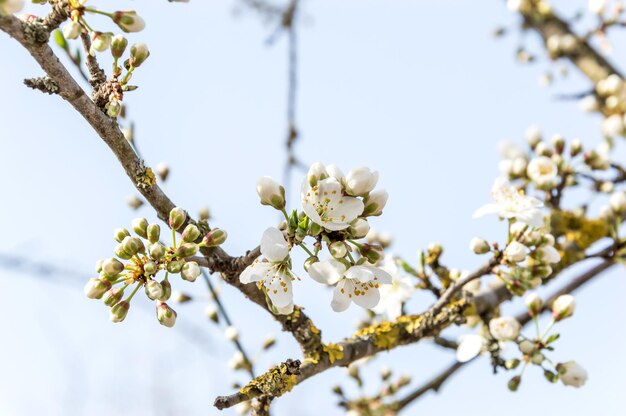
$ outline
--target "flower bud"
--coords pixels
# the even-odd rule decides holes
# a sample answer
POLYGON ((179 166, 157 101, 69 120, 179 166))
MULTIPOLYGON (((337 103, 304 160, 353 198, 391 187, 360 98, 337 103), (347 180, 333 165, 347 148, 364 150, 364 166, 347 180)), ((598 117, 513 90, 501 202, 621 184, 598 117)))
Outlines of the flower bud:
POLYGON ((532 342, 528 340, 524 340, 519 343, 519 348, 522 353, 526 355, 530 355, 534 352, 535 348, 535 344, 532 342))
POLYGON ((353 237, 357 239, 362 238, 366 236, 370 230, 369 224, 367 220, 363 218, 357 218, 350 224, 349 231, 353 237))
POLYGON ((147 238, 147 233, 148 221, 144 218, 136 218, 131 221, 131 226, 134 232, 138 235, 143 238, 147 238))
POLYGON ((489 329, 492 335, 496 340, 501 341, 512 341, 516 340, 519 335, 521 327, 520 323, 516 319, 512 317, 500 317, 492 319, 489 323, 489 329))
POLYGON ((218 246, 222 244, 226 241, 227 237, 227 233, 223 230, 218 228, 214 228, 205 235, 201 243, 203 246, 210 247, 218 246))
POLYGON ((378 182, 378 172, 374 171, 370 171, 370 169, 366 167, 361 167, 350 171, 345 178, 345 187, 346 191, 349 195, 358 196, 364 195, 372 191, 378 182))
POLYGON ((281 210, 285 208, 285 192, 284 187, 279 184, 270 177, 261 177, 257 182, 257 192, 261 200, 261 205, 269 205, 278 210, 281 210))
POLYGON ((617 214, 623 214, 626 210, 626 195, 623 191, 619 191, 612 194, 609 201, 612 210, 617 214))
POLYGON ((206 206, 205 206, 201 208, 198 213, 199 220, 204 221, 206 221, 210 219, 210 212, 208 207, 206 206))
POLYGON ((234 341, 238 339, 239 334, 237 328, 233 326, 228 326, 225 330, 225 337, 231 341, 234 341))
POLYGON ((163 292, 162 296, 157 299, 161 301, 166 301, 171 297, 172 291, 171 285, 169 281, 165 279, 160 282, 162 289, 163 287, 163 292))
POLYGON ((62 31, 63 35, 65 39, 76 39, 80 36, 82 29, 81 25, 78 22, 72 21, 63 26, 62 31))
POLYGON ((169 328, 173 327, 176 321, 177 313, 165 303, 158 301, 157 303, 156 310, 157 318, 161 325, 163 325, 169 328))
POLYGON ((157 224, 152 223, 154 224, 149 224, 146 229, 147 239, 148 239, 150 243, 155 243, 159 241, 160 235, 160 226, 157 224))
POLYGON ((197 263, 192 261, 185 263, 182 269, 181 273, 181 277, 185 280, 190 282, 194 282, 201 273, 201 271, 197 263))
POLYGON ((530 316, 533 317, 538 316, 541 311, 543 304, 542 300, 537 293, 532 293, 525 297, 524 301, 527 308, 530 316))
POLYGON ((309 268, 315 263, 319 262, 319 258, 316 256, 311 256, 305 260, 304 264, 304 268, 308 273, 309 268))
POLYGON ((485 240, 481 238, 477 237, 474 237, 470 242, 470 249, 476 254, 484 254, 489 252, 490 251, 490 247, 489 243, 485 240))
POLYGON ((192 224, 189 224, 184 230, 182 234, 182 239, 186 242, 194 242, 200 236, 200 232, 197 226, 192 224))
POLYGON ((197 244, 193 243, 183 243, 176 251, 176 255, 180 258, 184 258, 192 256, 196 254, 197 253, 199 248, 197 244))
POLYGON ((145 287, 145 292, 147 297, 152 300, 155 300, 163 296, 163 289, 160 283, 155 280, 150 279, 146 284, 145 287))
POLYGON ((205 313, 207 317, 213 321, 213 322, 218 323, 219 319, 219 316, 217 310, 214 305, 208 305, 205 310, 205 313))
POLYGON ((560 378, 564 385, 576 387, 580 387, 585 384, 588 378, 587 372, 584 368, 574 361, 569 361, 569 362, 557 364, 556 368, 559 374, 560 378))
POLYGON ((149 260, 143 266, 144 274, 149 275, 154 275, 158 270, 157 264, 153 261, 149 260))
POLYGON ((542 140, 542 136, 540 128, 537 126, 529 126, 526 131, 525 134, 525 139, 528 144, 531 148, 535 148, 536 145, 542 140))
POLYGON ((108 116, 114 118, 120 115, 120 114, 122 110, 122 103, 117 98, 113 98, 106 104, 107 114, 108 116))
POLYGON ((170 211, 169 220, 169 225, 172 229, 177 230, 185 223, 187 217, 186 213, 183 209, 179 207, 175 207, 170 211))
POLYGON ((127 229, 123 228, 119 228, 114 231, 114 239, 119 243, 121 243, 124 239, 125 237, 129 237, 130 235, 129 231, 127 229))
POLYGON ((510 379, 507 385, 510 391, 517 391, 521 382, 521 376, 517 375, 519 376, 515 376, 510 379))
POLYGON ((91 299, 100 299, 104 294, 104 293, 110 289, 112 285, 111 282, 105 279, 91 278, 87 283, 84 288, 84 292, 87 297, 91 299))
POLYGON ((125 246, 121 243, 116 246, 114 250, 114 254, 118 257, 122 259, 127 260, 131 259, 133 255, 125 251, 124 247, 125 246))
POLYGON ((541 365, 543 362, 545 358, 545 357, 541 352, 537 351, 531 357, 531 362, 536 365, 541 365))
POLYGON ((566 294, 558 297, 553 303, 552 308, 553 317, 555 321, 559 321, 568 317, 572 316, 575 310, 575 300, 573 296, 566 294))
POLYGON ((142 253, 145 251, 145 247, 140 239, 136 237, 126 237, 121 244, 124 251, 132 256, 138 253, 142 253))
POLYGON ((527 253, 527 248, 522 244, 516 241, 512 241, 506 248, 504 252, 504 256, 508 261, 518 263, 524 261, 526 257, 527 253))
POLYGON ((307 176, 307 180, 311 187, 315 186, 318 181, 325 179, 329 177, 329 175, 324 165, 320 162, 317 162, 310 166, 307 176))
POLYGON ((113 306, 110 311, 110 320, 115 323, 122 322, 126 317, 128 313, 130 305, 128 301, 120 301, 113 306))
POLYGON ((112 38, 113 34, 109 32, 105 33, 99 32, 92 32, 92 41, 89 53, 93 56, 95 56, 95 52, 102 52, 108 49, 110 45, 112 38))
POLYGON ((347 247, 345 243, 341 241, 336 241, 329 245, 329 250, 331 255, 335 258, 341 258, 345 257, 348 251, 347 247))
POLYGON ((103 260, 102 265, 102 272, 108 277, 115 277, 124 270, 124 264, 118 260, 114 258, 111 258, 103 260))
POLYGON ((134 44, 131 48, 131 55, 129 61, 131 67, 137 68, 149 57, 150 53, 146 45, 142 43, 137 43, 139 44, 134 44))
POLYGON ((163 258, 166 254, 167 250, 164 245, 158 242, 152 243, 149 247, 148 251, 151 258, 155 260, 159 260, 163 258))
POLYGON ((155 170, 160 179, 165 182, 170 173, 170 169, 168 165, 162 162, 161 162, 159 163, 158 163, 155 170))
POLYGON ((329 177, 333 177, 338 180, 341 184, 344 181, 345 177, 342 171, 336 165, 332 164, 327 166, 326 167, 326 172, 328 173, 329 177))
POLYGON ((127 47, 128 43, 127 39, 122 35, 117 35, 112 37, 111 44, 111 53, 114 58, 121 58, 124 53, 127 47))
POLYGON ((122 299, 124 292, 125 291, 121 288, 111 288, 104 294, 102 299, 103 299, 105 305, 112 307, 122 299))
POLYGON ((145 28, 145 22, 141 17, 137 15, 135 11, 116 11, 112 17, 113 21, 126 33, 131 32, 139 32, 145 28))
POLYGON ((96 264, 95 268, 97 273, 100 273, 102 270, 102 265, 104 261, 104 260, 101 259, 97 261, 96 264))
POLYGON ((365 197, 363 202, 365 207, 362 215, 366 217, 369 216, 379 216, 381 215, 386 204, 388 199, 388 193, 384 190, 380 190, 369 193, 367 197, 365 197))
POLYGON ((167 266, 167 271, 170 273, 176 274, 180 272, 182 269, 183 265, 183 261, 174 260, 174 261, 169 262, 167 266))
POLYGON ((363 257, 367 258, 370 263, 374 264, 381 260, 384 256, 383 250, 381 246, 369 244, 365 243, 359 247, 359 251, 363 257))

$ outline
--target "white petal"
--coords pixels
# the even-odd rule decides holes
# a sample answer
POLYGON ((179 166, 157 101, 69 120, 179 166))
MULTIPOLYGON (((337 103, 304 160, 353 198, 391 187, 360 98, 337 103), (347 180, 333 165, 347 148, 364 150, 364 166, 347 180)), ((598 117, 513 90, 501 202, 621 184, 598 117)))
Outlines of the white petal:
POLYGON ((273 266, 271 263, 265 262, 261 262, 255 259, 255 262, 247 267, 240 275, 239 278, 241 283, 246 284, 258 281, 265 278, 267 274, 273 266))
POLYGON ((473 214, 473 218, 478 218, 487 214, 498 213, 502 210, 502 207, 498 204, 490 203, 485 205, 480 208, 473 214))
POLYGON ((376 306, 380 300, 380 294, 378 289, 366 283, 361 285, 355 284, 356 292, 352 299, 356 304, 366 309, 370 309, 376 306))
POLYGON ((538 209, 529 209, 518 213, 514 216, 520 221, 525 223, 532 227, 539 228, 543 226, 544 216, 542 212, 538 209))
POLYGON ((375 283, 386 284, 391 284, 393 280, 392 276, 385 270, 381 268, 372 266, 362 266, 367 268, 372 273, 374 277, 372 278, 377 282, 375 283))
POLYGON ((292 283, 291 278, 282 270, 276 273, 270 281, 265 281, 265 286, 267 289, 267 293, 274 306, 278 308, 282 308, 292 303, 293 298, 292 283))
POLYGON ((324 227, 330 230, 340 230, 348 228, 350 222, 356 219, 359 215, 363 213, 364 205, 361 199, 345 196, 338 199, 332 207, 332 211, 326 213, 326 217, 331 221, 324 224, 324 227))
POLYGON ((281 231, 274 227, 269 227, 263 234, 261 242, 261 252, 266 258, 272 262, 281 262, 286 258, 289 253, 288 245, 281 231))
POLYGON ((374 278, 374 273, 366 266, 352 266, 346 271, 345 275, 347 279, 352 279, 359 282, 368 282, 374 278))
POLYGON ((333 298, 331 302, 331 306, 334 312, 341 312, 346 310, 350 305, 352 299, 348 295, 353 293, 354 287, 350 280, 344 279, 335 288, 333 292, 333 298))
POLYGON ((457 360, 462 363, 469 361, 481 353, 482 349, 484 348, 485 342, 484 338, 482 336, 474 334, 469 334, 463 335, 459 338, 459 344, 457 348, 456 355, 457 360))
POLYGON ((333 259, 315 263, 309 268, 308 272, 311 277, 319 283, 332 285, 338 282, 343 276, 346 271, 346 268, 344 264, 333 259))
POLYGON ((321 226, 325 225, 320 216, 317 212, 312 204, 313 203, 308 202, 304 203, 303 201, 303 210, 308 217, 315 223, 321 226))

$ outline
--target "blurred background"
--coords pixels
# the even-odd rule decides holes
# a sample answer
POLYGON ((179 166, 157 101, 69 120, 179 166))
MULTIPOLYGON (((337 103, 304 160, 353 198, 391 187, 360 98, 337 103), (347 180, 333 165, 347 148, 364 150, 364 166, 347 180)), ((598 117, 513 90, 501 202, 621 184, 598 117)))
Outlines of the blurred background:
MULTIPOLYGON (((468 250, 469 239, 478 235, 491 240, 504 239, 505 229, 494 216, 471 220, 474 210, 489 201, 491 184, 498 173, 497 144, 504 138, 522 145, 524 132, 530 124, 540 125, 547 138, 556 132, 594 146, 601 142, 600 116, 581 113, 576 102, 559 100, 555 96, 590 90, 590 83, 564 62, 568 76, 558 76, 558 65, 548 61, 534 33, 521 34, 518 17, 500 1, 429 1, 321 0, 302 2, 297 19, 297 139, 293 149, 303 162, 336 163, 344 172, 363 165, 380 171, 379 185, 391 194, 384 215, 370 222, 376 230, 393 234, 392 252, 415 264, 418 250, 433 241, 445 245, 444 262, 451 267, 471 270, 483 261, 468 250), (536 64, 524 67, 515 61, 515 50, 522 43, 538 52, 536 64), (538 81, 549 70, 556 81, 546 89, 538 81), (505 27, 509 35, 497 40, 491 35, 495 27, 505 27)), ((128 227, 135 216, 157 219, 149 205, 132 212, 125 201, 136 192, 109 150, 65 101, 25 88, 21 80, 43 74, 26 51, 4 33, 0 34, 0 149, 1 217, 5 219, 0 246, 0 283, 4 294, 0 307, 0 415, 202 415, 219 413, 212 405, 215 396, 233 392, 232 382, 247 383, 248 375, 227 368, 235 349, 224 337, 223 325, 213 324, 204 313, 211 301, 203 282, 172 281, 175 289, 192 295, 193 302, 175 306, 179 320, 172 330, 157 324, 152 304, 139 295, 122 325, 109 323, 107 307, 84 297, 83 287, 98 259, 112 256, 114 228, 128 227)), ((128 40, 148 43, 152 56, 132 77, 140 90, 125 95, 129 119, 135 123, 135 138, 148 165, 166 162, 172 171, 164 187, 170 198, 193 214, 208 204, 214 225, 227 230, 230 236, 224 247, 230 254, 241 254, 257 245, 264 229, 279 222, 275 211, 258 203, 255 181, 264 174, 282 180, 286 158, 288 53, 287 36, 241 1, 194 1, 184 4, 150 0, 94 2, 88 2, 108 10, 135 8, 147 22, 146 29, 128 40)), ((493 374, 487 358, 469 364, 436 394, 429 393, 413 404, 405 414, 526 414, 621 415, 625 406, 623 375, 626 370, 623 297, 626 289, 623 268, 615 267, 577 293, 578 307, 575 317, 560 324, 561 337, 552 356, 557 361, 577 360, 590 372, 587 384, 581 390, 548 383, 536 368, 529 368, 518 393, 510 393, 505 385, 512 374, 493 374)), ((223 300, 259 373, 283 359, 301 357, 296 344, 270 317, 231 288, 217 283, 223 300), (259 353, 265 335, 275 334, 279 344, 267 353, 259 353)), ((416 387, 454 360, 454 354, 423 343, 381 354, 364 370, 365 392, 375 393, 379 387, 379 368, 388 365, 397 375, 410 374, 416 387)), ((302 384, 273 404, 274 415, 342 415, 330 388, 339 381, 349 396, 359 393, 344 369, 334 368, 302 384)), ((295 299, 322 329, 325 342, 336 342, 352 333, 363 311, 354 305, 343 314, 334 314, 329 307, 331 292, 305 277, 295 285, 295 299)), ((588 6, 584 0, 555 1, 555 7, 566 17, 588 6)), ((610 59, 620 66, 626 39, 618 30, 611 37, 614 49, 610 59)), ((296 208, 303 172, 294 169, 290 182, 290 205, 296 208)), ((426 309, 428 297, 418 297, 408 305, 411 313, 426 309)), ((505 305, 505 312, 517 313, 520 304, 505 305)), ((29 6, 26 11, 43 15, 45 8, 29 6)), ((110 23, 97 17, 89 20, 104 28, 110 23)), ((623 143, 617 143, 617 155, 626 158, 623 143)), ((558 279, 550 291, 566 281, 571 272, 558 279)))

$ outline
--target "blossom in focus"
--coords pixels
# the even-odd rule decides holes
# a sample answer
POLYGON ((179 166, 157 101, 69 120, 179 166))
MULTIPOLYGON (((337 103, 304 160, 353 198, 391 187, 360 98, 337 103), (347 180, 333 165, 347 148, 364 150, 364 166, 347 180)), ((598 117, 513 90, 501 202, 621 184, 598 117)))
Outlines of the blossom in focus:
POLYGON ((364 212, 364 204, 360 199, 343 195, 341 184, 333 176, 319 181, 316 185, 311 186, 307 180, 303 182, 301 197, 303 209, 309 218, 315 223, 330 231, 342 230, 348 228, 351 222, 364 212))

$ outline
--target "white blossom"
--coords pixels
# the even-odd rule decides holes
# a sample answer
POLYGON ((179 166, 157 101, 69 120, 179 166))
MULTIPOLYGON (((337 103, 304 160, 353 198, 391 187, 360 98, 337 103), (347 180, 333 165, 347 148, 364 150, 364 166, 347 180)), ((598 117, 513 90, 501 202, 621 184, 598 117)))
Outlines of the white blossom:
POLYGON ((345 264, 336 260, 333 259, 315 263, 309 268, 308 273, 312 278, 320 283, 331 285, 335 285, 331 307, 336 312, 340 312, 346 310, 350 305, 352 301, 363 308, 370 309, 374 307, 379 303, 380 297, 379 288, 381 284, 392 284, 392 277, 388 272, 380 268, 367 265, 352 266, 348 269, 345 264))
POLYGON ((364 195, 372 191, 376 185, 378 180, 378 172, 372 171, 366 167, 360 167, 352 170, 346 175, 344 180, 346 191, 349 195, 358 196, 364 195))
POLYGON ((410 277, 402 272, 393 256, 387 255, 384 260, 382 268, 390 274, 392 278, 391 284, 381 286, 379 290, 381 298, 378 304, 372 310, 378 314, 385 314, 390 320, 394 320, 402 315, 402 304, 411 298, 416 289, 410 277))
POLYGON ((503 160, 499 161, 499 170, 504 174, 510 176, 521 176, 526 170, 527 163, 528 163, 526 154, 520 147, 506 140, 499 143, 498 148, 500 154, 503 160))
POLYGON ((559 296, 553 303, 552 310, 553 316, 556 321, 561 320, 573 315, 576 306, 575 299, 572 295, 567 294, 559 296))
POLYGON ((623 191, 619 191, 612 194, 609 200, 610 208, 616 213, 620 214, 626 212, 626 195, 623 191))
POLYGON ((292 280, 294 280, 288 265, 289 247, 281 231, 273 227, 269 227, 263 234, 261 242, 261 250, 262 260, 257 259, 241 273, 240 278, 241 283, 247 284, 256 281, 259 288, 264 287, 271 301, 276 308, 283 308, 292 303, 293 296, 292 287, 292 280))
POLYGON ((462 363, 467 362, 471 360, 477 356, 483 351, 486 346, 485 338, 476 334, 466 334, 460 336, 458 340, 458 345, 456 351, 456 355, 457 361, 462 363))
POLYGON ((491 213, 495 213, 504 218, 514 218, 533 227, 540 227, 543 223, 543 214, 539 208, 543 206, 542 202, 535 198, 524 195, 524 193, 511 186, 505 179, 497 178, 492 189, 492 196, 496 203, 488 204, 480 208, 475 212, 473 217, 476 218, 491 213))
POLYGON ((556 163, 551 158, 544 156, 539 156, 539 157, 532 159, 528 165, 527 170, 528 177, 539 187, 550 187, 555 185, 558 173, 558 168, 556 163))
POLYGON ((306 180, 303 184, 301 195, 303 210, 312 221, 330 231, 342 230, 348 228, 351 222, 355 220, 363 211, 364 205, 360 199, 343 195, 341 184, 333 177, 319 181, 316 185, 311 187, 306 180))
POLYGON ((540 142, 542 138, 542 134, 540 129, 539 127, 535 125, 531 125, 526 129, 525 134, 525 139, 528 144, 533 148, 540 142))
POLYGON ((565 363, 559 364, 557 365, 557 369, 559 373, 560 379, 564 385, 576 387, 580 387, 584 385, 588 378, 587 372, 584 368, 574 361, 570 361, 565 363))
POLYGON ((266 176, 261 178, 257 182, 257 192, 261 200, 261 204, 265 205, 269 205, 277 209, 283 209, 285 205, 285 190, 280 184, 270 177, 266 176))
POLYGON ((602 15, 604 12, 606 5, 606 0, 589 0, 588 3, 588 7, 591 12, 595 14, 602 15))
POLYGON ((545 245, 538 248, 536 252, 538 259, 545 263, 554 264, 560 262, 561 258, 560 253, 551 245, 545 245))
POLYGON ((492 335, 496 340, 501 341, 512 341, 516 340, 519 335, 521 327, 520 323, 513 317, 504 316, 506 317, 501 317, 492 319, 489 323, 489 329, 492 335))

